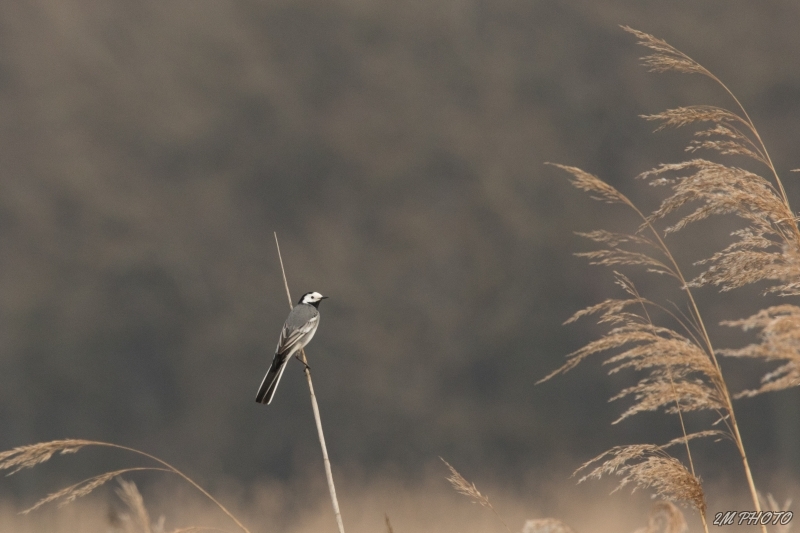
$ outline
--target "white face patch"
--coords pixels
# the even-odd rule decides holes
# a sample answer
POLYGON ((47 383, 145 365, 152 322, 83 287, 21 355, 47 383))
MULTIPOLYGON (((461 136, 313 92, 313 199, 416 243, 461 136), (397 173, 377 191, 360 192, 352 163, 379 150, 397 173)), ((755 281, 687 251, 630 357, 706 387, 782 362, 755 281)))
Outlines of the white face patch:
POLYGON ((317 292, 312 292, 303 296, 301 303, 305 304, 309 304, 314 303, 321 301, 324 297, 324 296, 317 292))

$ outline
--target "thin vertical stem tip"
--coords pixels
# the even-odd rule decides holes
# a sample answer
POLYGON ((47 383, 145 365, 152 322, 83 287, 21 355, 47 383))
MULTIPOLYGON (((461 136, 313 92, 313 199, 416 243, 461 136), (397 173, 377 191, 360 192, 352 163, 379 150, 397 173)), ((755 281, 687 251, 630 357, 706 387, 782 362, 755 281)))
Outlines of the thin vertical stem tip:
POLYGON ((283 279, 287 297, 290 309, 293 309, 292 299, 290 293, 287 280, 281 253, 277 236, 277 232, 274 232, 274 236, 276 244, 277 251, 282 272, 283 279))

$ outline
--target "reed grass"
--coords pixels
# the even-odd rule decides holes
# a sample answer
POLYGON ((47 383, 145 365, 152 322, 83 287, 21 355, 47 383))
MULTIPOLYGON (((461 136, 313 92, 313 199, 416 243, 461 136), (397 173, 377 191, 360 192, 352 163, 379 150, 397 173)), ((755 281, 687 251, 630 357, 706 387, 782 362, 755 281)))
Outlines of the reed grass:
POLYGON ((552 518, 545 518, 541 519, 533 519, 527 520, 523 526, 521 533, 575 533, 573 529, 565 523, 558 519, 552 518))
MULTIPOLYGON (((175 474, 191 485, 217 506, 225 514, 245 533, 251 533, 231 512, 209 493, 180 470, 163 460, 150 454, 133 448, 106 442, 76 439, 63 439, 18 447, 0 453, 0 471, 6 470, 11 471, 6 475, 12 475, 24 469, 31 468, 48 461, 56 454, 63 455, 76 453, 84 447, 106 447, 130 452, 157 463, 158 467, 134 467, 111 471, 85 479, 77 483, 53 493, 41 499, 22 513, 26 514, 35 510, 48 503, 59 501, 59 506, 66 505, 81 497, 85 496, 115 478, 119 478, 121 486, 117 493, 133 512, 134 519, 142 525, 144 533, 151 533, 149 519, 141 496, 132 484, 123 480, 119 476, 128 473, 143 471, 157 471, 175 474)), ((184 531, 203 529, 194 526, 184 531)))
POLYGON ((450 471, 450 475, 446 478, 457 492, 470 498, 474 502, 492 511, 505 528, 510 533, 510 529, 506 523, 501 517, 489 500, 487 496, 483 495, 477 488, 474 483, 469 482, 459 473, 447 461, 440 457, 440 458, 450 471))
POLYGON ((577 366, 589 357, 603 353, 612 374, 629 368, 645 375, 610 399, 632 399, 632 404, 614 423, 644 411, 661 411, 679 416, 681 436, 664 445, 640 444, 614 447, 581 466, 578 472, 597 464, 580 481, 612 474, 620 476, 618 489, 628 485, 650 489, 669 502, 682 502, 697 510, 707 532, 705 496, 691 455, 690 440, 713 437, 733 442, 741 458, 744 475, 756 511, 762 510, 732 400, 800 385, 800 307, 790 304, 768 307, 744 319, 725 321, 723 325, 758 331, 758 342, 738 349, 715 349, 692 290, 710 284, 726 292, 755 282, 767 285, 764 292, 787 296, 800 296, 800 231, 784 187, 763 140, 743 105, 722 81, 699 63, 661 39, 629 27, 622 27, 651 53, 641 60, 650 71, 696 74, 710 79, 732 99, 733 109, 704 105, 681 107, 642 117, 660 123, 657 129, 700 126, 685 151, 691 154, 702 150, 716 157, 739 157, 757 162, 769 177, 729 164, 702 158, 658 166, 637 177, 669 192, 654 212, 646 216, 631 200, 603 180, 574 166, 554 165, 570 174, 571 183, 598 201, 626 206, 640 218, 640 225, 628 234, 597 230, 580 234, 601 246, 598 250, 580 254, 592 264, 618 269, 632 268, 660 275, 684 296, 688 311, 643 297, 629 277, 614 269, 616 281, 624 294, 622 298, 610 299, 577 312, 566 324, 591 315, 609 330, 604 335, 567 356, 566 363, 537 382, 542 383, 577 366), (732 233, 732 244, 697 263, 704 269, 698 276, 688 280, 663 238, 715 215, 734 215, 743 221, 744 227, 732 233), (764 374, 760 388, 730 393, 718 356, 754 358, 781 366, 764 374), (696 411, 715 411, 723 429, 687 432, 683 415, 696 411), (682 442, 687 452, 689 467, 668 454, 669 447, 682 442), (653 309, 670 319, 668 325, 655 324, 650 316, 653 309))
MULTIPOLYGON (((163 514, 157 522, 152 523, 149 513, 145 505, 144 500, 135 483, 118 477, 119 487, 114 491, 127 508, 127 512, 112 510, 110 517, 112 531, 124 530, 124 533, 166 533, 164 528, 165 518, 163 514)), ((225 530, 216 528, 197 526, 188 526, 171 530, 167 533, 194 533, 206 532, 229 533, 225 530)))
POLYGON ((126 521, 128 523, 134 524, 138 526, 137 530, 143 533, 153 533, 149 514, 144 503, 144 499, 133 482, 127 481, 122 478, 117 478, 120 486, 116 491, 117 495, 126 505, 131 512, 125 515, 126 521))
POLYGON ((648 520, 648 525, 635 531, 634 533, 684 533, 689 529, 684 516, 680 509, 672 503, 668 501, 657 502, 652 508, 648 520))
MULTIPOLYGON (((684 515, 679 508, 668 500, 658 501, 652 508, 648 520, 648 525, 634 531, 634 533, 685 533, 688 528, 684 515)), ((511 531, 489 500, 488 497, 480 492, 475 485, 466 479, 449 463, 440 457, 451 473, 446 479, 457 492, 467 497, 474 502, 492 511, 508 532, 511 531)), ((557 518, 547 517, 526 520, 520 533, 576 533, 569 525, 557 518)), ((654 484, 652 475, 672 477, 673 475, 668 470, 675 467, 671 465, 664 467, 658 462, 647 474, 642 476, 649 486, 654 484)), ((702 490, 690 481, 685 489, 689 494, 682 495, 680 499, 690 499, 695 496, 692 492, 696 490, 702 490)), ((628 465, 622 464, 622 469, 627 468, 628 476, 636 476, 635 470, 639 465, 628 465)), ((777 508, 775 501, 770 494, 769 501, 769 508, 777 508)), ((386 520, 388 532, 392 533, 387 515, 386 520)), ((600 458, 596 458, 580 468, 583 468, 600 458)), ((788 509, 790 501, 783 506, 788 509)), ((586 477, 595 477, 593 472, 586 477)), ((624 452, 631 453, 631 449, 624 452)), ((615 459, 622 460, 621 456, 615 459)), ((665 496, 657 491, 658 495, 665 496)), ((607 452, 613 454, 614 450, 607 452)), ((623 481, 622 486, 628 482, 623 481)), ((641 451, 646 454, 646 449, 641 451)))

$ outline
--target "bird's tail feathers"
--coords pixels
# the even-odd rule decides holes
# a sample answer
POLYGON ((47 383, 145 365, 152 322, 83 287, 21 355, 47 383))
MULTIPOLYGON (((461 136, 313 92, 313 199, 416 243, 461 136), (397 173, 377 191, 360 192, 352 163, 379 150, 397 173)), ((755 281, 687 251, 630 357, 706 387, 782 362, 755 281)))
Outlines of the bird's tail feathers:
POLYGON ((289 357, 282 359, 276 356, 270 369, 261 384, 255 401, 262 404, 270 404, 283 373, 287 365, 289 357))

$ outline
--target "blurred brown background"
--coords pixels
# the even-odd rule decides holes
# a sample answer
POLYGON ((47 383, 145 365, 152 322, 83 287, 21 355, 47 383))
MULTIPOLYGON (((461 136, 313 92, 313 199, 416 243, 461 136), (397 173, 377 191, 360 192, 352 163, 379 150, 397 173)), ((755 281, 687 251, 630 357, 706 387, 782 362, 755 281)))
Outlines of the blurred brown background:
MULTIPOLYGON (((681 160, 689 132, 653 133, 639 115, 678 105, 727 102, 707 80, 647 73, 637 62, 642 52, 617 25, 627 24, 666 39, 720 76, 747 106, 798 206, 800 190, 788 169, 800 167, 800 4, 795 0, 600 0, 303 0, 260 2, 252 0, 35 0, 0 4, 0 447, 4 448, 69 436, 110 441, 147 450, 194 474, 208 486, 290 479, 321 461, 301 365, 291 362, 271 407, 252 401, 270 361, 287 308, 272 233, 278 231, 294 299, 310 289, 326 294, 319 331, 308 351, 334 468, 365 476, 422 476, 440 454, 472 476, 499 478, 508 486, 544 490, 541 475, 565 479, 579 463, 617 443, 664 441, 680 434, 676 421, 660 414, 610 426, 624 406, 605 401, 633 376, 608 378, 596 362, 544 385, 533 386, 569 353, 599 333, 589 322, 560 326, 577 309, 616 294, 608 274, 571 255, 589 246, 572 232, 635 222, 624 211, 589 201, 545 160, 577 165, 608 179, 650 210, 661 193, 631 179, 654 164, 681 160)), ((800 477, 800 394, 790 391, 738 402, 740 422, 758 479, 800 477)), ((121 462, 117 456, 99 454, 3 480, 0 493, 40 494, 50 478, 121 462)), ((745 316, 763 303, 757 287, 722 296, 701 290, 700 302, 710 322, 745 316)), ((686 264, 723 245, 724 223, 673 240, 686 264)), ((732 444, 704 448, 703 478, 741 480, 732 444)), ((754 384, 762 368, 725 361, 734 391, 754 384)), ((719 347, 748 340, 716 328, 719 347)))

